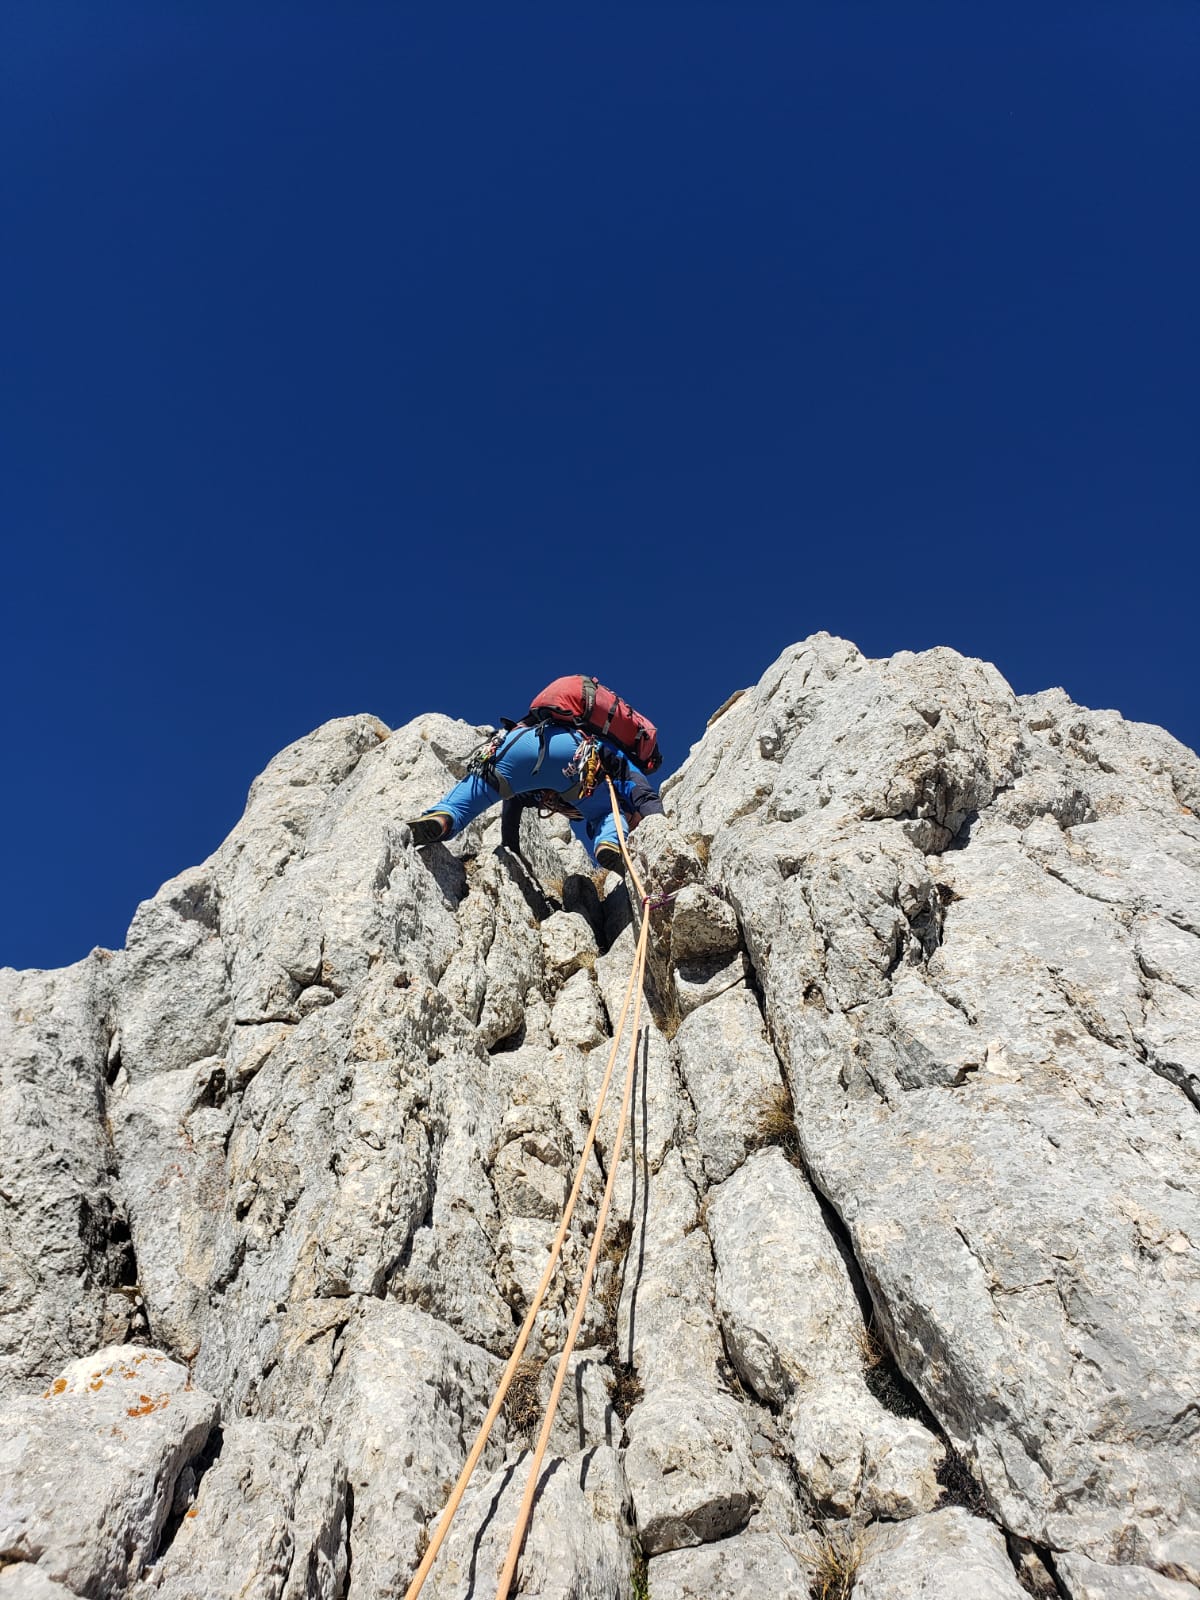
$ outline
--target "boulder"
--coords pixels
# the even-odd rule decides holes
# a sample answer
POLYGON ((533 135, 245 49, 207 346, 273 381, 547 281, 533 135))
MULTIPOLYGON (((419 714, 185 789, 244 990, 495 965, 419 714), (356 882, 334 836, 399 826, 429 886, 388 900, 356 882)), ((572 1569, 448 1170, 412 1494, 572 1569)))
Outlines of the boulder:
POLYGON ((44 1576, 82 1596, 99 1598, 126 1589, 160 1552, 182 1473, 201 1455, 218 1421, 218 1401, 193 1385, 186 1368, 145 1346, 110 1346, 68 1364, 43 1392, 7 1401, 0 1410, 0 1547, 7 1560, 37 1564, 44 1576))
POLYGON ((862 1556, 855 1575, 853 1589, 856 1600, 956 1600, 966 1594, 974 1600, 1017 1600, 1025 1594, 1008 1557, 1003 1536, 995 1526, 957 1507, 953 1507, 895 1524, 876 1524, 864 1538, 862 1556))
POLYGON ((757 1501, 745 1409, 730 1396, 682 1383, 656 1387, 650 1398, 636 1406, 626 1422, 627 1442, 625 1465, 642 1548, 648 1556, 724 1538, 746 1525, 757 1501))

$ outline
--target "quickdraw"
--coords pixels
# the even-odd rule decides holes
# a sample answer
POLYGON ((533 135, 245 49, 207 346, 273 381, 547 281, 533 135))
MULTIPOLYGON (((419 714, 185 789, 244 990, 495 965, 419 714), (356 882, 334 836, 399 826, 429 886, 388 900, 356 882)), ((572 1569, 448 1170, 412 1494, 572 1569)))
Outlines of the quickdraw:
POLYGON ((575 778, 578 784, 578 798, 587 799, 594 793, 605 772, 601 748, 596 738, 584 735, 581 739, 572 760, 562 769, 564 776, 575 778))
POLYGON ((466 763, 466 769, 468 773, 491 781, 491 769, 498 753, 507 735, 507 730, 499 729, 472 752, 466 763))

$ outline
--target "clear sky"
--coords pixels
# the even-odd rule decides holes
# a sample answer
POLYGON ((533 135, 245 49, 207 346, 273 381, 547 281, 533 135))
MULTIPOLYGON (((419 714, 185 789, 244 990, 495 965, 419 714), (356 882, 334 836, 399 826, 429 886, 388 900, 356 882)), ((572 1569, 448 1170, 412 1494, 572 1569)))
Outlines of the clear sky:
POLYGON ((368 710, 394 725, 432 708, 482 722, 519 711, 549 677, 590 669, 657 718, 671 769, 719 703, 797 638, 826 627, 875 655, 942 643, 993 660, 1021 693, 1053 685, 1200 743, 1196 632, 1200 327, 1200 9, 1193 0, 759 3, 434 5, 5 0, 0 28, 0 289, 2 293, 0 660, 4 707, 0 964, 54 966, 122 941, 136 902, 215 847, 239 815, 249 783, 278 749, 330 717, 368 710))

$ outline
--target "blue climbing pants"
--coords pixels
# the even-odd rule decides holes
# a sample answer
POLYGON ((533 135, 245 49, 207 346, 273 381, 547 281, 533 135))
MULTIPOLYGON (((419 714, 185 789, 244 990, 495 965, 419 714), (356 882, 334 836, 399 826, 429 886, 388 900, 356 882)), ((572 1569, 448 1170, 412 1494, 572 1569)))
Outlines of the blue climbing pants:
MULTIPOLYGON (((514 795, 548 789, 563 794, 574 787, 578 779, 564 771, 575 755, 580 736, 571 730, 547 725, 542 728, 517 729, 508 734, 494 760, 493 770, 514 795), (544 749, 545 753, 538 770, 534 772, 544 749)), ((456 834, 502 798, 499 791, 478 774, 471 773, 428 811, 450 817, 451 825, 447 838, 456 834)), ((593 850, 600 844, 618 842, 607 783, 601 782, 590 797, 571 801, 584 819, 593 850)))

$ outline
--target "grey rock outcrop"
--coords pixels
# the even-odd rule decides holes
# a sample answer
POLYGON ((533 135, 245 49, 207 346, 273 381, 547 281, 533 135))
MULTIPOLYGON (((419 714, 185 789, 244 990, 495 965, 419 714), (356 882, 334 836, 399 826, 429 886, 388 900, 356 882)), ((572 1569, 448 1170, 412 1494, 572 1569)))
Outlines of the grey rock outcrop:
MULTIPOLYGON (((311 1594, 329 1600, 344 1591, 346 1574, 347 1477, 335 1452, 303 1449, 300 1429, 255 1421, 234 1422, 222 1432, 215 1464, 203 1474, 203 1492, 183 1511, 172 1541, 131 1591, 136 1600, 188 1600, 191 1596, 253 1594, 283 1600, 311 1594)), ((195 1494, 196 1475, 192 1473, 191 1495, 195 1494)))
POLYGON ((1058 691, 1019 701, 993 670, 944 650, 871 662, 843 642, 820 636, 794 648, 717 722, 671 786, 669 802, 681 826, 711 844, 710 870, 736 906, 794 1098, 805 1165, 842 1220, 892 1351, 952 1443, 973 1464, 998 1519, 1035 1543, 1191 1576, 1200 1553, 1195 1463, 1200 1349, 1188 1333, 1198 1307, 1197 1118, 1189 1067, 1189 1009, 1200 903, 1200 761, 1160 731, 1075 707, 1058 691))
POLYGON ((126 1214, 118 1192, 115 1153, 105 1119, 105 1078, 110 1036, 105 1020, 107 955, 99 953, 59 972, 0 970, 0 1392, 54 1378, 65 1359, 128 1337, 134 1314, 135 1275, 126 1214))
POLYGON ((712 1191, 707 1218, 716 1260, 716 1303, 728 1352, 743 1382, 755 1395, 782 1412, 791 1462, 813 1499, 844 1514, 897 1519, 933 1509, 941 1496, 936 1473, 945 1452, 937 1439, 917 1421, 892 1415, 869 1391, 863 1368, 864 1328, 849 1273, 807 1182, 776 1148, 751 1156, 729 1180, 712 1191))
MULTIPOLYGON (((856 1596, 1021 1592, 1016 1563, 1080 1597, 1200 1594, 1200 1214, 1200 761, 1161 731, 1074 706, 1059 690, 1017 698, 994 669, 943 649, 876 662, 821 634, 794 647, 719 712, 630 845, 656 904, 632 1120, 623 1151, 615 1150, 620 1070, 583 1183, 576 1220, 515 1387, 425 1592, 492 1594, 607 1173, 617 1164, 614 1212, 519 1570, 517 1593, 550 1597, 629 1595, 656 1598, 808 1593, 826 1553, 857 1562, 856 1596)), ((227 841, 138 909, 126 946, 55 973, 0 974, 0 1596, 252 1594, 366 1600, 403 1593, 482 1418, 539 1276, 582 1150, 633 958, 638 918, 618 877, 597 877, 563 819, 522 818, 522 861, 500 852, 494 813, 448 845, 413 851, 402 822, 442 792, 486 732, 431 714, 393 732, 367 715, 330 722, 271 762, 227 841)))

